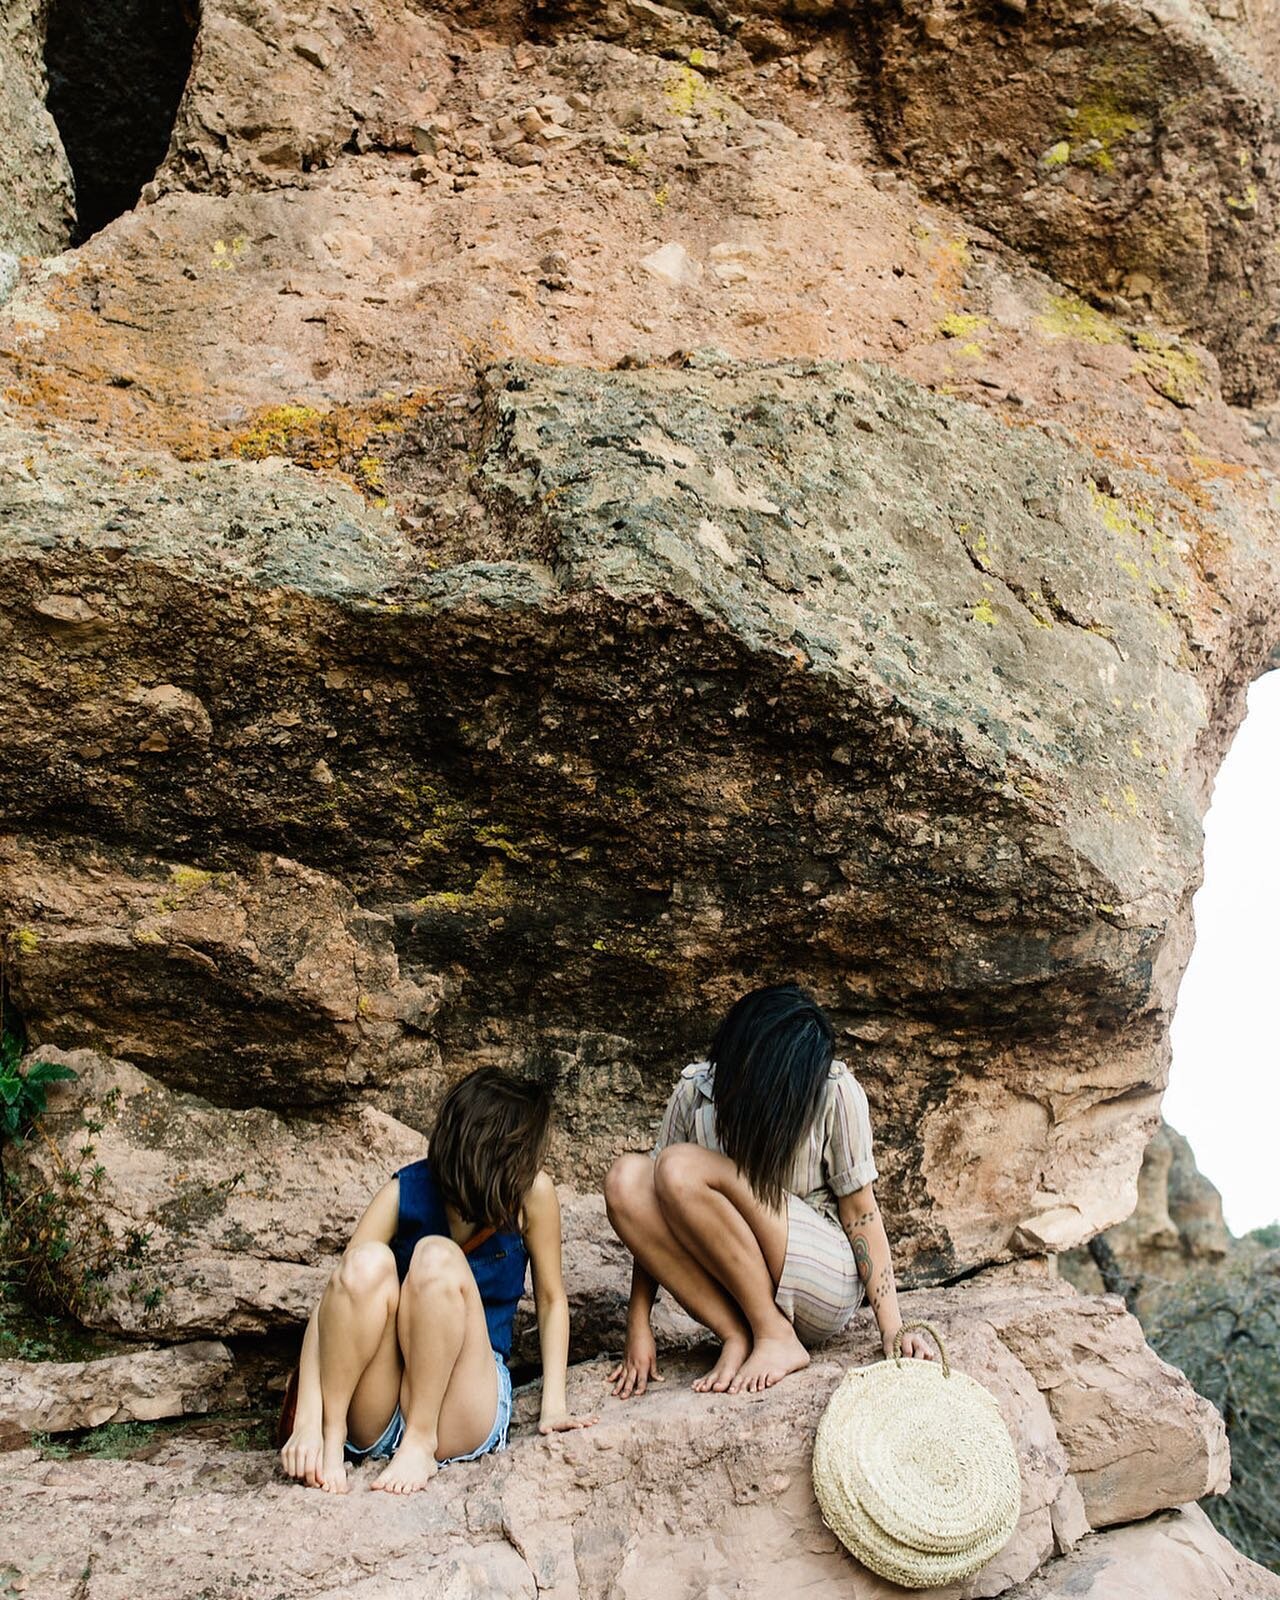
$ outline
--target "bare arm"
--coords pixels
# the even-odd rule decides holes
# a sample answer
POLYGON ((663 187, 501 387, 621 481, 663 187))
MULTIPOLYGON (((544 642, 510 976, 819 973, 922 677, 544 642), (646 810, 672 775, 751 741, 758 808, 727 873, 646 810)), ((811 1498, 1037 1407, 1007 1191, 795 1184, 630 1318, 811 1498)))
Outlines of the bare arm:
POLYGON ((569 1309, 563 1281, 560 1206, 553 1182, 545 1172, 540 1172, 526 1199, 524 1210, 524 1239, 529 1252, 543 1369, 542 1395, 539 1431, 544 1434, 593 1425, 597 1417, 576 1418, 568 1415, 566 1393, 569 1335, 569 1309))
MULTIPOLYGON (((882 1348, 886 1356, 892 1354, 894 1338, 902 1324, 888 1238, 872 1185, 867 1185, 838 1199, 838 1211, 842 1227, 851 1244, 856 1268, 881 1334, 882 1348)), ((904 1336, 902 1347, 903 1355, 932 1359, 932 1352, 922 1337, 915 1333, 904 1336)))

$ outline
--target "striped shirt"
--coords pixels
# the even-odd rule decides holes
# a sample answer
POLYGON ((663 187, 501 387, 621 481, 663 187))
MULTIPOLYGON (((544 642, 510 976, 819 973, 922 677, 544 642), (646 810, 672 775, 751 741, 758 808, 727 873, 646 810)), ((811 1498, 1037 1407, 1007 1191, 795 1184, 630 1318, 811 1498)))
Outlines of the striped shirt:
MULTIPOLYGON (((869 1184, 878 1176, 872 1153, 872 1137, 867 1097, 846 1063, 835 1061, 830 1068, 824 1105, 798 1150, 786 1188, 828 1219, 838 1223, 837 1199, 869 1184)), ((668 1102, 652 1155, 673 1143, 694 1143, 706 1149, 723 1153, 717 1133, 713 1095, 714 1069, 704 1061, 690 1064, 683 1071, 668 1102)))

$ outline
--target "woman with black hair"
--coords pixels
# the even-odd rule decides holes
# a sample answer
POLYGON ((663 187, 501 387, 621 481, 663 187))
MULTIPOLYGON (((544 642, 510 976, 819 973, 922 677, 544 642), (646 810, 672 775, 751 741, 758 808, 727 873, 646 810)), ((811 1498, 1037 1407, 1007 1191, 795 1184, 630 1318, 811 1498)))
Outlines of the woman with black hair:
MULTIPOLYGON (((823 1010, 808 993, 792 984, 755 989, 732 1006, 712 1041, 707 1060, 686 1067, 668 1103, 652 1158, 630 1153, 616 1160, 605 1181, 609 1220, 635 1258, 624 1357, 611 1374, 614 1394, 626 1399, 659 1377, 650 1313, 659 1285, 723 1341, 718 1361, 693 1387, 700 1392, 759 1392, 809 1364, 808 1345, 843 1332, 865 1295, 876 1317, 886 1356, 901 1325, 888 1240, 871 1185, 876 1175, 866 1097, 847 1065, 834 1059, 835 1034, 823 1010)), ((906 1335, 903 1354, 932 1359, 919 1335, 906 1335)))

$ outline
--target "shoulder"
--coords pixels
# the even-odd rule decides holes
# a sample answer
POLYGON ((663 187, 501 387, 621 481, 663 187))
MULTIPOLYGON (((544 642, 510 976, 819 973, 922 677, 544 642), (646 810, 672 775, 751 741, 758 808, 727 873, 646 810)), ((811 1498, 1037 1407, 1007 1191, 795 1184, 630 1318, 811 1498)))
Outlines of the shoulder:
POLYGON ((869 1117, 869 1107, 866 1094, 854 1073, 847 1063, 837 1059, 832 1064, 828 1074, 827 1097, 828 1105, 852 1111, 860 1120, 869 1117))
POLYGON ((522 1232, 531 1228, 535 1230, 560 1217, 559 1201, 554 1182, 546 1170, 540 1170, 526 1195, 522 1209, 522 1232))
POLYGON ((700 1094, 711 1097, 714 1081, 714 1070, 710 1063, 702 1059, 689 1064, 683 1068, 675 1091, 690 1097, 700 1094))

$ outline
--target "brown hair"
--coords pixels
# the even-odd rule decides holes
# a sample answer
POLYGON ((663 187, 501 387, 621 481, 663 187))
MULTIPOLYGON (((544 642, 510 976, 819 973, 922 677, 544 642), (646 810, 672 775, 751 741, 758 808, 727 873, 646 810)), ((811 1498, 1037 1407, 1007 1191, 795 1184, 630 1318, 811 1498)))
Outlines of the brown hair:
POLYGON ((551 1100, 546 1088, 536 1082, 516 1078, 496 1068, 484 1067, 469 1074, 452 1088, 441 1105, 430 1141, 429 1154, 432 1170, 445 1201, 464 1219, 482 1226, 499 1227, 516 1221, 521 1205, 540 1169, 550 1130, 551 1100))

